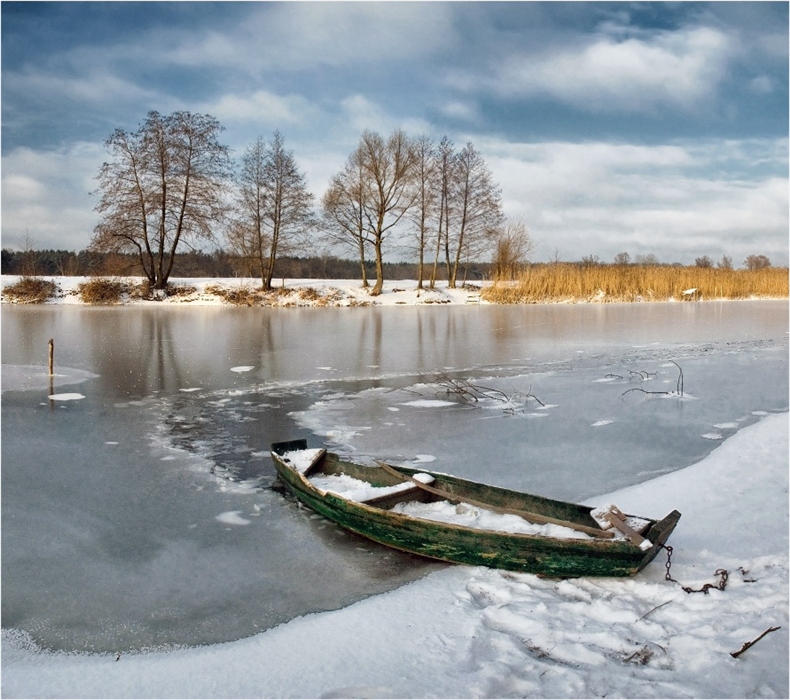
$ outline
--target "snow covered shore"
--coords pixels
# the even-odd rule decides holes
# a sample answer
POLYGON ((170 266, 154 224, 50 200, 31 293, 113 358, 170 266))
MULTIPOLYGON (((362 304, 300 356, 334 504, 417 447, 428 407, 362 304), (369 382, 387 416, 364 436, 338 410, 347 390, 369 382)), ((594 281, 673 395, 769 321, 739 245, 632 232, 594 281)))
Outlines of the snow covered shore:
POLYGON ((674 547, 672 576, 687 586, 719 581, 714 572, 721 567, 729 571, 727 590, 687 595, 679 585, 664 580, 663 555, 634 579, 578 579, 558 581, 482 568, 451 566, 404 587, 333 612, 305 616, 255 636, 228 644, 120 656, 43 652, 15 630, 3 631, 2 690, 3 697, 550 697, 788 697, 788 417, 787 413, 770 416, 732 436, 700 463, 636 486, 590 500, 596 504, 613 502, 626 511, 659 518, 675 507, 684 514, 669 543, 674 547), (730 655, 771 627, 778 627, 736 659, 730 655))
MULTIPOLYGON (((479 289, 490 282, 478 282, 465 288, 448 289, 446 281, 438 281, 435 290, 418 290, 416 280, 400 280, 386 281, 381 295, 374 297, 369 295, 369 289, 362 288, 360 280, 291 279, 281 280, 274 280, 274 291, 268 295, 266 305, 285 307, 324 306, 354 306, 373 305, 378 306, 481 303, 479 289)), ((120 303, 124 305, 166 305, 170 306, 227 305, 221 294, 216 293, 217 289, 233 293, 247 293, 261 288, 260 279, 246 278, 171 278, 169 286, 181 289, 181 293, 157 300, 145 300, 124 295, 120 303)), ((78 291, 79 286, 95 278, 57 276, 40 278, 53 282, 58 291, 46 304, 83 304, 78 291)), ((124 277, 116 279, 129 285, 141 285, 144 279, 139 277, 124 277)), ((18 276, 4 275, 2 279, 2 288, 19 281, 18 276)), ((11 301, 3 295, 3 303, 11 301)))
MULTIPOLYGON (((375 297, 370 295, 370 288, 362 288, 360 280, 316 279, 275 279, 271 292, 261 293, 259 278, 171 278, 169 287, 177 293, 154 300, 123 294, 119 300, 118 305, 212 306, 229 305, 228 297, 235 297, 237 305, 284 307, 304 307, 395 306, 489 304, 481 295, 481 290, 491 285, 490 281, 474 281, 454 289, 449 288, 446 281, 437 281, 434 289, 427 289, 428 283, 424 283, 424 289, 418 289, 416 280, 389 280, 384 282, 382 293, 375 297)), ((39 278, 54 283, 57 291, 45 304, 84 305, 80 296, 79 286, 95 278, 85 277, 54 276, 39 278)), ((138 287, 144 282, 142 277, 109 278, 132 287, 138 287)), ((601 292, 594 297, 587 299, 564 300, 556 303, 604 302, 607 296, 601 292)), ((3 289, 19 280, 19 276, 3 275, 1 282, 3 289)), ((2 303, 20 303, 3 293, 2 303)))

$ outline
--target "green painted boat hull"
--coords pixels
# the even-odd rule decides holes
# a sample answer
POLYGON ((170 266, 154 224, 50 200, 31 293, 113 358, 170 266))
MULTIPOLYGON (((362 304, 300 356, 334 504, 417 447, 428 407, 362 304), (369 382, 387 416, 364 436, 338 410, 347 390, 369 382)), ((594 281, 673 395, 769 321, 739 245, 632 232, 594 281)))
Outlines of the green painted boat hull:
MULTIPOLYGON (((415 554, 448 562, 483 566, 560 578, 587 576, 622 577, 633 576, 653 560, 676 526, 681 514, 675 510, 660 521, 652 520, 642 535, 653 543, 649 550, 643 550, 625 540, 589 539, 564 539, 481 530, 416 518, 374 506, 348 500, 316 488, 303 476, 279 457, 287 451, 307 448, 304 440, 273 444, 272 457, 279 477, 296 498, 313 510, 346 529, 384 545, 415 554)), ((430 474, 435 480, 434 485, 463 501, 464 497, 489 503, 493 506, 528 511, 589 527, 598 527, 590 515, 591 507, 536 496, 478 483, 443 474, 400 467, 391 467, 407 477, 416 473, 430 474)), ((381 469, 345 461, 327 452, 317 467, 318 472, 329 474, 344 474, 365 480, 375 486, 390 486, 398 481, 381 469)))

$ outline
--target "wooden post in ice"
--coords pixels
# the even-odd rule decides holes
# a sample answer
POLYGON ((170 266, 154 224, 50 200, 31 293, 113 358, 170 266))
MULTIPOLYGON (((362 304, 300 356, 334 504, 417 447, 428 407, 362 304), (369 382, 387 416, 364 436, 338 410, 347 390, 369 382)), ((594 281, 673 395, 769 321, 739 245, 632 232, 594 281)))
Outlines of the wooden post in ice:
POLYGON ((50 339, 48 343, 48 359, 49 381, 49 406, 50 410, 54 410, 54 401, 52 397, 54 394, 54 339, 50 339))

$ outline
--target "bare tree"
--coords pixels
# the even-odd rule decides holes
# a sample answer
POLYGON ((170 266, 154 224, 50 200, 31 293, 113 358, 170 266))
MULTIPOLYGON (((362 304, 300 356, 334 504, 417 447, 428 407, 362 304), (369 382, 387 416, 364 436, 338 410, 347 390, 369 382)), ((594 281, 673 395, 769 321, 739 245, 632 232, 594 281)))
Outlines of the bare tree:
POLYGON ((196 239, 213 239, 212 227, 223 219, 225 208, 223 196, 229 172, 228 148, 219 143, 218 138, 223 128, 213 116, 180 111, 164 117, 153 110, 135 133, 117 129, 104 143, 112 156, 111 162, 102 164, 98 176, 100 201, 96 208, 101 216, 91 243, 93 250, 136 254, 142 270, 153 289, 165 290, 174 263, 176 250, 181 243, 189 244, 196 239))
POLYGON ((496 246, 493 264, 493 273, 494 279, 503 280, 517 279, 519 275, 534 249, 534 242, 526 224, 522 218, 517 218, 506 221, 504 226, 496 234, 496 246))
POLYGON ((631 259, 629 253, 625 252, 622 252, 615 255, 614 260, 614 265, 626 265, 630 264, 631 259))
POLYGON ((717 267, 721 269, 725 269, 730 270, 732 269, 732 258, 724 254, 718 263, 717 262, 717 267))
POLYGON ((21 267, 22 275, 26 277, 37 275, 38 271, 39 254, 36 250, 34 238, 31 235, 27 226, 24 235, 19 237, 18 246, 20 253, 20 258, 22 262, 21 267))
POLYGON ((433 265, 430 279, 429 288, 434 289, 438 273, 439 259, 441 252, 444 246, 446 260, 449 258, 448 230, 451 212, 454 206, 453 201, 454 172, 456 160, 453 144, 446 135, 439 144, 436 155, 435 175, 437 179, 438 199, 438 214, 433 265))
POLYGON ((415 201, 414 189, 411 185, 415 166, 414 150, 410 138, 401 130, 395 130, 386 141, 377 133, 367 130, 362 135, 351 160, 359 169, 361 215, 365 234, 364 241, 369 241, 374 250, 376 270, 376 282, 370 293, 373 297, 379 295, 383 288, 384 275, 383 258, 385 242, 391 232, 401 221, 415 201))
POLYGON ((754 271, 771 267, 771 263, 768 257, 764 255, 749 255, 744 261, 744 265, 746 269, 754 271))
POLYGON ((265 290, 270 290, 276 258, 279 251, 296 242, 299 236, 306 233, 314 224, 312 210, 313 195, 307 190, 305 175, 299 171, 292 151, 285 150, 283 138, 279 131, 275 131, 273 139, 266 147, 263 168, 263 185, 264 205, 263 225, 267 235, 268 247, 268 257, 262 264, 262 285, 265 290))
POLYGON ((470 141, 456 157, 455 177, 456 181, 456 210, 446 243, 447 247, 448 284, 449 288, 455 288, 461 259, 478 256, 492 242, 503 218, 500 189, 494 182, 490 171, 481 155, 470 141))
POLYGON ((375 253, 376 280, 370 295, 377 296, 382 292, 384 278, 383 261, 384 241, 391 230, 398 224, 414 202, 414 192, 409 186, 413 175, 415 159, 412 144, 405 132, 401 130, 395 130, 385 142, 378 134, 368 131, 364 132, 360 140, 359 151, 361 163, 370 184, 365 214, 375 253))
POLYGON ((357 150, 349 158, 342 171, 332 177, 328 188, 322 199, 322 209, 328 237, 332 240, 351 247, 357 254, 361 269, 362 286, 366 288, 370 285, 367 278, 365 251, 368 242, 365 212, 365 205, 368 200, 368 191, 369 185, 357 150))
POLYGON ((231 250, 243 260, 248 278, 252 277, 256 266, 263 285, 265 278, 265 266, 264 262, 266 247, 264 226, 265 206, 265 193, 264 170, 266 155, 266 145, 263 137, 259 137, 245 151, 241 158, 239 171, 237 175, 237 199, 235 210, 237 215, 230 226, 226 235, 231 250))
POLYGON ((429 239, 429 233, 430 225, 437 212, 437 196, 438 192, 436 175, 437 169, 436 150, 432 140, 424 135, 417 138, 414 142, 414 151, 415 165, 414 174, 415 204, 412 210, 412 219, 414 223, 416 248, 418 255, 418 289, 423 289, 425 255, 429 239))
POLYGON ((695 266, 702 268, 709 268, 713 267, 713 261, 709 256, 705 255, 700 257, 695 258, 695 266))
POLYGON ((652 254, 641 254, 636 256, 635 261, 636 265, 653 266, 658 265, 659 261, 656 255, 651 253, 652 254))

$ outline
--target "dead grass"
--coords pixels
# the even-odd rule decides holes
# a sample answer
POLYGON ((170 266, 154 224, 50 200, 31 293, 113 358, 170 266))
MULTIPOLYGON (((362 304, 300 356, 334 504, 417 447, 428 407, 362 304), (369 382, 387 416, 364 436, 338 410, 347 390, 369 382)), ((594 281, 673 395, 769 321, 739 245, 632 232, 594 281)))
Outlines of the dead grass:
POLYGON ((115 279, 103 277, 96 277, 84 283, 79 284, 77 288, 78 293, 83 303, 97 305, 109 305, 121 303, 123 296, 128 294, 130 290, 130 286, 126 283, 115 279))
POLYGON ((190 285, 170 285, 168 284, 166 292, 168 297, 187 297, 197 293, 197 288, 190 285))
POLYGON ((256 288, 242 286, 231 289, 217 284, 210 284, 205 289, 206 293, 217 296, 230 304, 244 306, 294 307, 305 306, 315 306, 324 307, 341 305, 344 298, 343 294, 337 289, 319 290, 313 287, 295 288, 277 287, 265 292, 261 287, 256 288))
POLYGON ((229 304, 241 306, 252 306, 260 304, 263 295, 260 289, 256 289, 246 286, 241 286, 230 289, 217 284, 210 284, 205 287, 206 293, 218 296, 229 304))
POLYGON ((612 302, 712 299, 788 298, 788 270, 784 268, 770 268, 754 271, 691 267, 593 265, 589 266, 560 263, 528 267, 517 282, 498 282, 481 292, 481 296, 489 302, 508 304, 562 301, 608 301, 612 302))
POLYGON ((40 278, 31 276, 24 276, 16 282, 3 287, 2 291, 7 300, 13 303, 22 304, 31 304, 44 303, 54 296, 58 290, 57 286, 54 282, 40 278))

